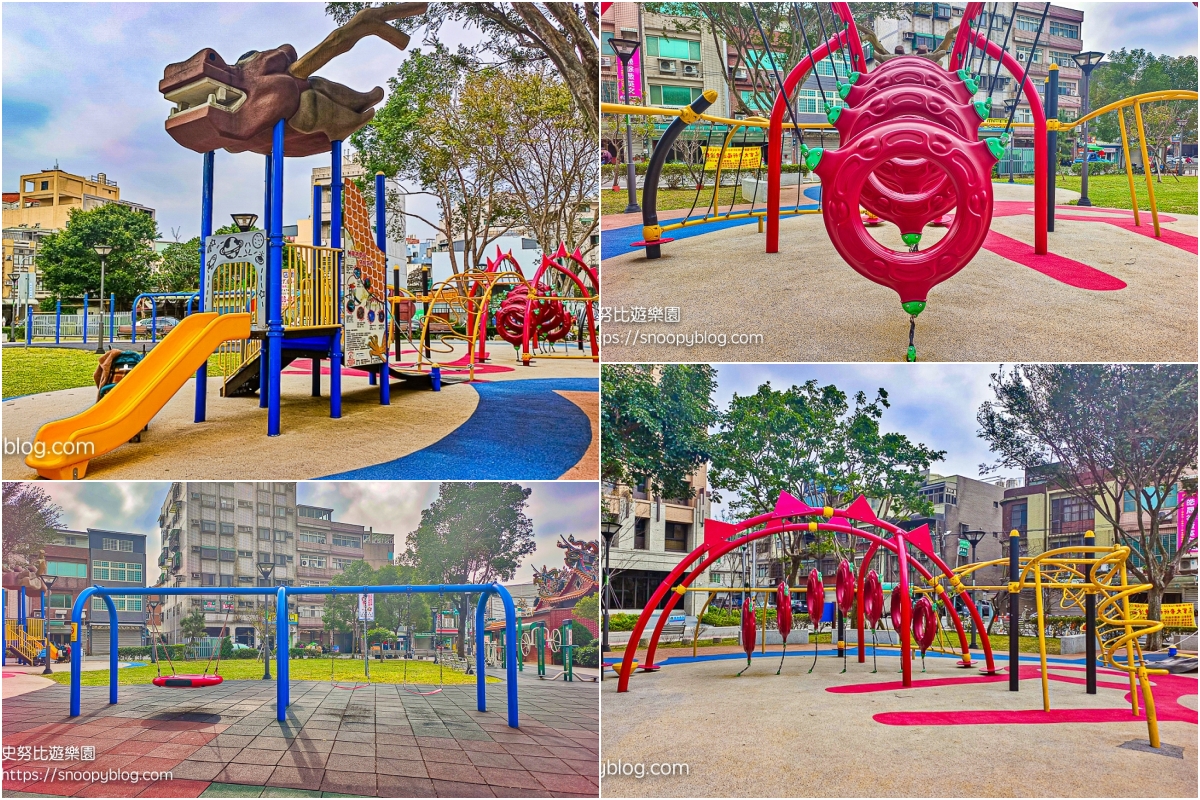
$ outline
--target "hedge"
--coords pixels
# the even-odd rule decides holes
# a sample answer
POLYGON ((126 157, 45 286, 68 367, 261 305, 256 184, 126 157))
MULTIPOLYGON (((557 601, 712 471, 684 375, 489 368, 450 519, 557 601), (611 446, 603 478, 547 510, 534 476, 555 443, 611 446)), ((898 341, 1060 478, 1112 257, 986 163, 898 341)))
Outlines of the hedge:
POLYGON ((599 666, 599 644, 598 640, 593 640, 587 644, 573 649, 573 663, 575 666, 595 668, 599 666))
MULTIPOLYGON (((660 184, 666 188, 674 189, 687 188, 695 188, 695 175, 698 167, 691 167, 683 162, 670 162, 663 165, 661 173, 660 184)), ((627 176, 627 167, 623 164, 618 165, 603 165, 602 175, 606 185, 611 186, 614 181, 614 172, 617 177, 627 176)), ((805 164, 783 164, 780 173, 799 173, 806 174, 810 171, 805 164)), ((738 169, 722 169, 722 185, 729 186, 738 175, 738 169)), ((645 176, 647 166, 646 162, 635 162, 635 174, 645 176)), ((743 169, 740 174, 743 177, 752 176, 759 170, 751 169, 743 169)), ((715 169, 703 170, 707 180, 715 176, 715 169)), ((766 178, 765 162, 762 169, 762 177, 766 178)))
POLYGON ((609 631, 632 631, 639 616, 631 613, 618 613, 616 614, 611 614, 609 618, 609 631))

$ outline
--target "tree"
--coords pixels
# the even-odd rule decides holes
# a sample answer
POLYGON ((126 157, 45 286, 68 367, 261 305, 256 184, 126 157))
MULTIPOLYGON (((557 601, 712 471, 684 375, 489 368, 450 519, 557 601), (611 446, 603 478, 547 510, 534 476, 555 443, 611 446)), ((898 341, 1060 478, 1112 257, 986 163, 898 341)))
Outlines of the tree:
MULTIPOLYGON (((185 242, 175 241, 169 244, 159 256, 153 279, 155 291, 164 292, 196 292, 199 287, 200 263, 199 249, 201 244, 200 237, 196 236, 185 242)), ((236 225, 230 224, 215 230, 216 235, 236 233, 240 230, 236 225)))
MULTIPOLYGON (((360 595, 328 595, 325 599, 323 615, 323 625, 326 631, 346 633, 357 632, 362 623, 356 618, 360 595)), ((362 585, 371 585, 377 583, 377 578, 372 567, 364 561, 359 560, 349 563, 342 572, 330 581, 331 585, 357 586, 362 585)), ((359 634, 355 633, 354 639, 356 647, 359 634)))
MULTIPOLYGON (((879 518, 905 518, 913 514, 931 514, 932 506, 918 494, 931 464, 942 459, 946 454, 913 442, 900 433, 881 433, 880 421, 889 405, 887 391, 881 388, 870 402, 862 391, 855 394, 852 408, 847 394, 833 385, 821 386, 814 379, 779 392, 765 382, 753 395, 734 397, 718 422, 710 480, 714 487, 731 490, 733 497, 728 509, 735 518, 746 519, 773 509, 781 491, 786 491, 814 506, 844 507, 861 495, 874 502, 879 518)), ((785 559, 788 584, 794 586, 804 560, 841 552, 841 542, 832 534, 779 536, 779 545, 785 559)))
MULTIPOLYGON (((423 511, 419 527, 407 535, 407 560, 428 582, 448 584, 486 584, 511 579, 524 558, 535 551, 532 520, 524 513, 532 490, 510 482, 441 483, 439 497, 423 511)), ((464 594, 454 599, 459 612, 458 656, 465 657, 466 622, 473 612, 469 597, 464 594)), ((440 608, 445 598, 439 597, 437 603, 440 608)))
MULTIPOLYGON (((509 63, 522 64, 537 60, 549 60, 566 82, 590 138, 594 141, 598 132, 599 38, 599 14, 595 2, 444 3, 430 3, 426 14, 396 21, 392 24, 404 31, 411 32, 425 28, 429 39, 435 37, 443 24, 452 21, 476 28, 484 35, 484 43, 472 49, 473 53, 491 52, 509 63)), ((327 12, 341 25, 368 3, 327 3, 327 12)))
POLYGON ((594 593, 581 598, 575 605, 572 611, 572 615, 577 619, 589 619, 593 621, 599 621, 600 617, 599 604, 599 595, 594 593))
POLYGON ((197 609, 186 615, 180 623, 180 632, 185 638, 188 644, 191 645, 198 639, 206 636, 207 630, 205 614, 201 610, 197 609))
MULTIPOLYGON (((701 34, 712 38, 718 53, 726 53, 726 46, 735 52, 723 76, 736 113, 748 116, 768 115, 779 89, 778 80, 784 78, 797 63, 844 26, 829 10, 826 4, 762 3, 736 3, 714 2, 650 2, 644 4, 645 10, 670 17, 673 30, 701 34), (734 74, 743 68, 752 89, 742 92, 734 74), (769 37, 774 69, 759 32, 758 22, 769 37), (805 38, 796 20, 796 9, 800 12, 805 38)), ((857 23, 865 24, 878 13, 893 18, 907 19, 910 11, 896 3, 854 3, 853 12, 857 23)), ((844 81, 850 71, 849 56, 836 55, 834 61, 837 77, 844 81)), ((830 102, 837 100, 834 77, 822 75, 823 88, 830 102)))
MULTIPOLYGON (((1091 109, 1098 109, 1110 103, 1139 94, 1170 89, 1197 89, 1197 56, 1172 57, 1166 54, 1159 56, 1140 48, 1132 50, 1123 49, 1109 53, 1106 60, 1096 67, 1090 79, 1089 102, 1091 109)), ((1112 114, 1104 114, 1088 124, 1090 133, 1103 141, 1119 141, 1120 136, 1117 118, 1112 114)), ((1196 134, 1196 102, 1181 103, 1171 119, 1187 119, 1185 135, 1192 140, 1196 134)), ((1137 136, 1131 109, 1126 119, 1127 129, 1131 136, 1137 136)), ((1142 108, 1146 112, 1159 106, 1155 104, 1142 108)), ((1179 125, 1175 125, 1173 132, 1178 132, 1179 125)))
POLYGON ((648 495, 686 499, 694 494, 688 477, 710 457, 709 428, 718 418, 711 397, 715 387, 715 370, 710 364, 645 365, 641 364, 607 364, 602 366, 603 398, 601 417, 601 480, 616 485, 644 485, 648 495))
POLYGON ((475 269, 487 257, 490 244, 520 220, 500 173, 497 152, 480 137, 477 131, 503 124, 494 105, 486 108, 461 103, 480 64, 469 52, 452 53, 438 42, 428 54, 415 48, 389 83, 389 97, 369 124, 350 136, 359 162, 370 175, 378 172, 417 184, 421 189, 406 194, 425 194, 437 198, 442 218, 435 221, 410 211, 403 212, 433 227, 450 243, 462 241, 461 252, 453 244, 447 249, 454 274, 475 269))
POLYGON ((94 297, 100 292, 101 262, 93 247, 101 243, 113 248, 105 258, 105 294, 115 294, 118 301, 129 302, 138 294, 151 288, 152 267, 157 258, 152 244, 158 236, 157 224, 151 216, 117 203, 110 203, 91 210, 72 209, 64 230, 44 236, 36 257, 37 267, 48 290, 59 296, 77 297, 87 293, 94 297))
MULTIPOLYGON (((1117 543, 1131 547, 1128 569, 1140 581, 1148 584, 1148 618, 1160 621, 1162 595, 1178 572, 1181 558, 1195 547, 1194 520, 1185 520, 1187 534, 1176 550, 1177 525, 1169 506, 1185 476, 1194 478, 1197 461, 1197 369, 1195 364, 1047 364, 1021 365, 992 374, 991 387, 997 398, 982 405, 977 413, 980 433, 999 457, 995 465, 981 465, 981 473, 1004 467, 1036 469, 1069 495, 1086 501, 1112 527, 1117 543), (1135 514, 1131 523, 1123 512, 1126 503, 1133 503, 1135 514)), ((1159 648, 1162 636, 1155 634, 1147 645, 1150 651, 1159 648)))
POLYGON ((501 124, 477 128, 475 134, 485 140, 498 158, 500 174, 508 186, 509 195, 544 251, 553 252, 561 241, 570 253, 577 248, 585 255, 593 249, 592 237, 599 228, 599 215, 592 212, 591 201, 595 198, 599 182, 596 134, 580 124, 580 114, 564 81, 544 65, 488 69, 466 85, 461 101, 464 106, 479 106, 473 116, 482 119, 495 117, 501 124))
POLYGON ((41 549, 52 543, 55 530, 62 526, 62 509, 55 504, 44 488, 35 483, 5 482, 3 486, 3 524, 0 531, 5 568, 11 563, 10 558, 16 556, 27 558, 37 555, 41 549))

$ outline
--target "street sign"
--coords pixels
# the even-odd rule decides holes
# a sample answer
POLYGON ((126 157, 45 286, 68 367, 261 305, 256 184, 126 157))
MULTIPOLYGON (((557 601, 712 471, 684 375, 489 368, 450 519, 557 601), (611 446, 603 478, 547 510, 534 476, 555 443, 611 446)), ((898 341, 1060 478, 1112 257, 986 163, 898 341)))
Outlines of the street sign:
POLYGON ((970 542, 961 538, 958 543, 958 555, 965 558, 969 556, 970 548, 970 542))
POLYGON ((17 292, 17 302, 21 305, 26 305, 35 302, 36 288, 36 274, 29 272, 19 273, 18 279, 17 292))
POLYGON ((358 602, 358 621, 374 621, 374 594, 366 594, 364 595, 359 595, 358 602))

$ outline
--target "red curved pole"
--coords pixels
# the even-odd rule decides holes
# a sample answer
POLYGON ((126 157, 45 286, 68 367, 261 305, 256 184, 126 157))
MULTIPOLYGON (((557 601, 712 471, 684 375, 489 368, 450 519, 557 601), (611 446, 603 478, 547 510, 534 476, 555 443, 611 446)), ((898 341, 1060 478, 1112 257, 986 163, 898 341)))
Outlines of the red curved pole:
POLYGON ((961 68, 970 39, 970 28, 969 23, 976 18, 983 9, 984 3, 980 2, 972 2, 967 5, 956 36, 949 60, 949 70, 953 72, 961 68))
POLYGON ((868 548, 860 564, 856 590, 857 608, 856 621, 858 638, 857 657, 859 663, 865 663, 865 647, 864 602, 865 577, 870 563, 878 549, 879 544, 872 542, 868 548))
MULTIPOLYGON (((970 613, 976 629, 979 634, 984 652, 986 667, 985 674, 993 674, 997 672, 994 662, 989 638, 980 615, 969 593, 965 591, 961 595, 970 613)), ((931 558, 938 567, 948 576, 952 574, 951 568, 935 553, 930 553, 931 558)), ((968 654, 964 661, 969 661, 969 652, 966 646, 965 636, 960 625, 959 632, 963 640, 964 653, 968 654)), ((953 610, 953 603, 948 603, 947 607, 953 610)))
POLYGON ((845 2, 835 2, 830 4, 833 11, 846 26, 851 37, 848 45, 850 50, 852 70, 866 73, 866 65, 865 54, 849 4, 845 2))
MULTIPOLYGON (((787 110, 786 98, 803 79, 814 64, 828 56, 832 50, 839 49, 849 41, 854 27, 839 32, 798 63, 784 80, 784 91, 777 94, 772 109, 768 131, 768 191, 766 221, 766 253, 778 253, 778 244, 780 217, 780 196, 782 153, 782 127, 787 110)), ((861 55, 861 42, 858 49, 861 55)))
MULTIPOLYGON (((526 354, 530 353, 529 346, 530 324, 534 299, 547 299, 536 297, 540 280, 548 267, 552 268, 562 273, 572 280, 581 293, 587 317, 593 360, 598 362, 599 354, 594 322, 593 304, 587 301, 592 297, 579 277, 554 260, 560 257, 557 253, 554 259, 543 257, 543 261, 531 282, 532 291, 527 296, 525 313, 523 321, 522 350, 522 361, 526 354)), ((597 275, 590 267, 574 254, 566 255, 564 250, 562 257, 569 258, 581 267, 590 280, 594 291, 599 292, 599 283, 597 275)), ((548 299, 556 299, 555 295, 549 295, 548 299)))
POLYGON ((901 629, 899 633, 901 652, 902 686, 910 687, 912 683, 910 638, 911 632, 911 600, 909 596, 907 547, 902 534, 896 533, 893 537, 899 541, 896 550, 898 558, 898 587, 901 592, 901 629))

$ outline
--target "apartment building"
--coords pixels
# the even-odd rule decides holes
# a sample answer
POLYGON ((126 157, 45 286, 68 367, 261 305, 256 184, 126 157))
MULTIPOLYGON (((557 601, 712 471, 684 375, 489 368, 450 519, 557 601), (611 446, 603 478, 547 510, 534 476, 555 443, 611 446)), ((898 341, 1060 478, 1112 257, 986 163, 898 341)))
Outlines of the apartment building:
MULTIPOLYGON (((299 504, 296 510, 296 586, 326 586, 355 561, 364 561, 374 569, 395 563, 394 535, 374 532, 372 528, 333 520, 333 509, 299 504)), ((324 645, 339 644, 346 648, 350 643, 350 633, 332 635, 324 630, 323 614, 325 597, 321 595, 297 596, 298 632, 297 644, 303 645, 316 641, 324 645)))
MULTIPOLYGON (((686 499, 661 498, 647 494, 644 487, 606 487, 608 509, 617 512, 621 530, 613 539, 609 555, 611 588, 613 593, 611 612, 642 610, 660 583, 681 560, 703 540, 703 523, 711 511, 707 488, 707 466, 703 466, 689 478, 694 495, 686 499)), ((689 615, 700 609, 698 605, 693 610, 693 594, 688 594, 683 601, 683 607, 689 615)), ((711 585, 706 573, 691 584, 698 587, 711 585)))

